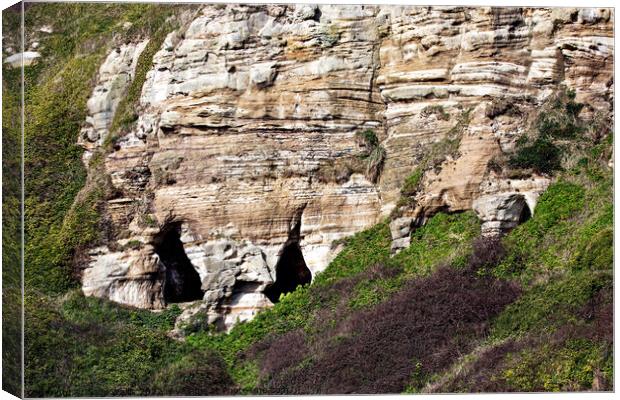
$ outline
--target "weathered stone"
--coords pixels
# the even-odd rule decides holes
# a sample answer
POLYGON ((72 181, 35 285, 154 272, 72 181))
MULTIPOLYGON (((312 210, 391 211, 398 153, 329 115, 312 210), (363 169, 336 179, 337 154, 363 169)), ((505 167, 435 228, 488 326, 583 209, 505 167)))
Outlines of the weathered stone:
POLYGON ((78 142, 85 149, 84 160, 88 160, 93 149, 101 145, 107 136, 117 107, 133 78, 140 54, 148 43, 148 39, 137 43, 124 44, 111 52, 99 69, 98 82, 87 104, 88 114, 84 128, 81 130, 78 142))
POLYGON ((29 66, 33 64, 41 57, 40 53, 33 51, 28 51, 21 53, 17 53, 7 57, 4 60, 4 64, 8 64, 9 67, 14 68, 25 66, 29 66))

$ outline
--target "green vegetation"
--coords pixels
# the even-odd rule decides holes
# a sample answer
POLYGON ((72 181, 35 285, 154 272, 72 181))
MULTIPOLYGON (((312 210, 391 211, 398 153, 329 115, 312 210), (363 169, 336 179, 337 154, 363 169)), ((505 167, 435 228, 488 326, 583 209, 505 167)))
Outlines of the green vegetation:
POLYGON ((130 310, 103 300, 88 298, 72 291, 63 299, 43 295, 29 292, 26 302, 29 306, 26 327, 26 393, 30 396, 77 396, 142 395, 155 394, 151 383, 154 375, 158 375, 163 381, 168 374, 175 374, 168 366, 184 357, 190 349, 186 346, 167 337, 166 332, 172 328, 174 320, 181 311, 176 307, 157 314, 144 310, 130 310))
MULTIPOLYGON (((3 389, 19 397, 22 396, 21 383, 22 334, 21 329, 22 324, 21 261, 21 213, 20 209, 21 205, 21 115, 21 70, 7 68, 3 63, 2 102, 2 283, 2 373, 3 389)), ((19 14, 9 9, 2 11, 3 21, 3 45, 5 46, 11 34, 19 35, 19 14)))
POLYGON ((541 390, 554 392, 561 391, 577 391, 592 387, 597 376, 610 382, 613 377, 613 359, 607 354, 609 350, 602 344, 586 339, 569 339, 559 347, 548 344, 534 350, 527 350, 515 355, 519 360, 514 369, 510 368, 504 371, 502 376, 511 387, 515 387, 528 392, 541 390))
POLYGON ((533 330, 542 331, 553 331, 573 318, 577 309, 591 299, 604 287, 610 283, 610 276, 587 273, 577 273, 547 283, 534 286, 515 303, 507 307, 506 311, 498 317, 494 325, 493 336, 497 338, 505 338, 511 335, 522 335, 533 330))
POLYGON ((554 144, 552 140, 544 137, 538 137, 533 143, 520 145, 515 155, 510 160, 510 165, 514 167, 525 168, 532 168, 541 173, 551 173, 561 168, 561 156, 562 152, 560 148, 554 144))
POLYGON ((585 104, 575 103, 575 92, 565 89, 561 89, 547 100, 538 114, 534 124, 532 136, 523 136, 517 143, 516 153, 509 159, 509 166, 516 168, 533 169, 537 172, 550 174, 561 169, 564 147, 555 143, 560 140, 572 140, 577 139, 578 135, 585 131, 584 124, 578 116, 585 104))
POLYGON ((416 194, 419 189, 419 186, 421 182, 422 178, 424 174, 424 169, 419 166, 415 169, 413 173, 406 178, 404 183, 401 189, 401 194, 404 196, 410 197, 416 194))

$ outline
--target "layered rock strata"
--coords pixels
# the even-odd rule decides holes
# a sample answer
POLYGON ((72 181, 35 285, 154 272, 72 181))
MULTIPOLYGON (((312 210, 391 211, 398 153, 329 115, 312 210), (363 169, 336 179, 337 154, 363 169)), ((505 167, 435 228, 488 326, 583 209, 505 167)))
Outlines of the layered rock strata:
MULTIPOLYGON (((286 248, 297 245, 312 276, 322 271, 339 251, 335 241, 375 224, 396 209, 404 180, 419 167, 424 169, 412 206, 404 207, 391 225, 395 251, 407 245, 411 230, 438 211, 456 212, 474 209, 483 221, 483 233, 496 234, 512 227, 531 212, 549 180, 541 175, 513 180, 495 174, 487 167, 493 158, 511 149, 526 127, 524 117, 562 84, 575 89, 578 99, 591 107, 584 112, 612 111, 613 28, 610 10, 432 7, 237 5, 205 6, 188 27, 169 33, 157 54, 142 90, 138 121, 105 158, 105 167, 118 194, 106 207, 118 237, 113 243, 91 250, 91 264, 83 271, 83 292, 139 307, 159 309, 171 301, 165 297, 166 285, 185 285, 184 279, 168 277, 176 265, 166 265, 162 239, 172 228, 200 282, 201 293, 182 319, 199 311, 207 315, 207 322, 226 329, 272 303, 263 293, 278 279, 278 262, 286 248), (360 159, 365 150, 355 133, 372 128, 386 154, 378 182, 370 181, 363 172, 347 166, 346 160, 360 159), (520 112, 514 113, 497 106, 503 102, 520 112), (338 170, 338 180, 325 172, 338 170)), ((119 94, 126 79, 108 77, 102 72, 89 106, 91 115, 81 141, 89 152, 98 147, 107 133, 119 94)), ((106 69, 129 75, 140 44, 135 44, 132 56, 109 56, 106 69)))

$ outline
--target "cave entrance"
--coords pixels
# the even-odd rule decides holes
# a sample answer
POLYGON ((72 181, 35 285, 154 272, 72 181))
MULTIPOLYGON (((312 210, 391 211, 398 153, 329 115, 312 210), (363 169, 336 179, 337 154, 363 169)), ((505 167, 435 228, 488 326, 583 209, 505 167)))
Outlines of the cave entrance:
POLYGON ((166 303, 173 303, 188 302, 202 299, 204 294, 201 288, 201 280, 199 275, 191 263, 184 249, 181 239, 181 223, 176 223, 164 228, 154 242, 154 249, 165 269, 165 279, 163 287, 164 293, 164 299, 166 303))
POLYGON ((279 260, 276 266, 276 281, 266 289, 264 293, 270 301, 274 304, 278 302, 281 294, 286 294, 295 291, 298 285, 303 285, 311 282, 311 273, 306 264, 298 242, 294 242, 286 246, 283 250, 279 260))
POLYGON ((527 203, 524 200, 523 205, 521 212, 519 216, 518 224, 522 224, 528 220, 532 217, 530 209, 527 203))

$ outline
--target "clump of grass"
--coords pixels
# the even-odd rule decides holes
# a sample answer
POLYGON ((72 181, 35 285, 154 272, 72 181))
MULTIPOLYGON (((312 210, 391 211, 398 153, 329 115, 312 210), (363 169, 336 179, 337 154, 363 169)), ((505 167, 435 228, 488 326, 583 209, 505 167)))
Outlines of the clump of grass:
POLYGON ((419 186, 421 182, 424 172, 423 168, 417 167, 412 174, 409 175, 405 180, 401 189, 401 194, 404 196, 410 197, 415 195, 419 189, 419 186))

